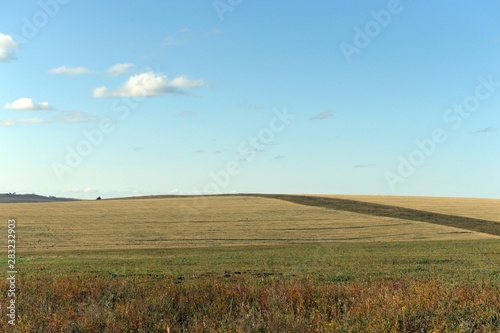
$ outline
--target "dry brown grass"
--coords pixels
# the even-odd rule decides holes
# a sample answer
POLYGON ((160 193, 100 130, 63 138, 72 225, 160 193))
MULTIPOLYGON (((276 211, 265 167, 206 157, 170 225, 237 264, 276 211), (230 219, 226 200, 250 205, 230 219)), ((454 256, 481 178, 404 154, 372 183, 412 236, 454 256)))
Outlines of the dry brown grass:
POLYGON ((236 245, 265 245, 316 242, 434 240, 457 240, 494 238, 492 236, 466 230, 401 219, 373 216, 299 205, 279 200, 244 196, 217 196, 205 198, 193 197, 165 198, 142 200, 111 200, 34 204, 3 204, 0 217, 4 220, 13 217, 17 219, 18 249, 25 253, 36 251, 58 250, 160 248, 217 246, 236 245))
MULTIPOLYGON (((444 283, 444 281, 403 278, 396 281, 389 279, 368 282, 322 283, 312 283, 308 280, 289 280, 272 277, 259 279, 235 278, 208 278, 189 280, 156 279, 148 277, 118 278, 87 276, 56 277, 41 275, 18 281, 22 292, 18 297, 19 315, 15 330, 11 330, 5 319, 0 321, 0 330, 23 333, 96 332, 110 333, 135 332, 239 332, 243 333, 262 332, 285 332, 289 333, 324 332, 449 332, 485 333, 498 332, 500 325, 500 292, 497 287, 489 285, 463 286, 444 283)), ((0 309, 1 318, 6 318, 5 310, 0 309)), ((0 285, 3 289, 8 288, 4 280, 0 285)))

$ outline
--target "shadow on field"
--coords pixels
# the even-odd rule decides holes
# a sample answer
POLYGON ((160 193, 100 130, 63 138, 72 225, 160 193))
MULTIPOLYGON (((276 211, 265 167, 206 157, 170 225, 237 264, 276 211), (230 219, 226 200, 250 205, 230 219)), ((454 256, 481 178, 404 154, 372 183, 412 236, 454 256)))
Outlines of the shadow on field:
POLYGON ((431 223, 439 225, 458 228, 500 236, 500 223, 492 221, 452 215, 430 212, 419 210, 394 206, 371 203, 354 200, 334 198, 329 198, 313 196, 291 195, 259 194, 251 194, 251 196, 258 197, 282 200, 298 204, 304 205, 344 211, 375 216, 379 216, 431 223))

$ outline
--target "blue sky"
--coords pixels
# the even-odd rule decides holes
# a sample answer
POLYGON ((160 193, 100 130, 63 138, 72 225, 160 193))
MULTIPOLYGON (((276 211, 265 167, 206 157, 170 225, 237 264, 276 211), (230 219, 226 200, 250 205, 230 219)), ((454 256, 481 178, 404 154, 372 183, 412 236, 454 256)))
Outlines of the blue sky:
POLYGON ((86 198, 155 194, 229 193, 244 192, 418 195, 500 198, 500 108, 500 2, 492 0, 484 1, 302 1, 281 2, 233 0, 199 1, 99 1, 43 0, 5 3, 0 14, 0 191, 86 198))

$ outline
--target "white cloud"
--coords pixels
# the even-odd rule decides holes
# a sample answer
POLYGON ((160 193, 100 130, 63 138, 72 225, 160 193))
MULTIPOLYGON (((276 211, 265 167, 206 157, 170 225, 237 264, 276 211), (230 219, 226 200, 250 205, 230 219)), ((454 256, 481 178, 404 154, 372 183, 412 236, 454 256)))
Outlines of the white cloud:
POLYGON ((88 188, 84 188, 83 191, 85 193, 94 193, 99 192, 99 189, 95 188, 87 187, 88 188))
POLYGON ((61 67, 54 68, 49 70, 49 73, 52 74, 73 75, 81 75, 90 74, 91 72, 90 70, 84 67, 75 67, 59 66, 61 67))
POLYGON ((16 43, 12 37, 12 36, 1 33, 0 34, 0 62, 4 62, 9 61, 15 59, 14 51, 19 47, 18 43, 16 43))
POLYGON ((39 117, 25 118, 10 118, 0 119, 0 128, 5 127, 12 127, 22 125, 36 125, 54 123, 67 123, 71 124, 97 121, 99 118, 93 115, 80 111, 68 111, 62 113, 55 116, 43 118, 39 117))
POLYGON ((308 119, 313 120, 325 120, 333 116, 333 112, 330 110, 326 111, 323 111, 316 115, 308 119))
POLYGON ((160 44, 163 46, 168 46, 177 45, 181 43, 182 42, 176 39, 172 36, 167 36, 163 42, 160 44))
POLYGON ((182 117, 190 117, 195 115, 195 112, 187 110, 183 111, 181 111, 181 112, 177 114, 177 116, 182 117))
POLYGON ((16 120, 11 118, 6 118, 8 119, 4 119, 0 120, 0 127, 12 127, 16 125, 17 124, 16 120))
POLYGON ((98 188, 87 187, 85 188, 77 188, 67 189, 66 191, 73 193, 83 193, 87 194, 92 193, 96 193, 100 191, 98 188))
POLYGON ((204 83, 202 79, 198 79, 192 80, 184 76, 179 76, 170 81, 169 85, 173 87, 180 88, 190 88, 190 89, 199 87, 203 85, 204 83))
POLYGON ((21 98, 11 103, 6 103, 4 106, 5 109, 18 110, 48 110, 52 109, 48 102, 35 102, 30 98, 21 98))
POLYGON ((221 34, 223 33, 223 30, 216 28, 214 28, 210 30, 206 33, 206 35, 221 34))
POLYGON ((497 128, 492 126, 488 126, 490 127, 485 127, 479 130, 474 131, 472 134, 483 134, 492 133, 497 131, 497 128))
POLYGON ((358 168, 356 169, 363 168, 371 168, 376 167, 376 164, 357 164, 359 165, 354 165, 353 169, 354 168, 358 168))
MULTIPOLYGON (((97 72, 92 71, 85 67, 73 67, 62 66, 48 70, 50 74, 73 75, 82 75, 91 74, 97 72)), ((106 70, 105 74, 109 76, 117 76, 128 72, 129 68, 133 67, 134 65, 130 63, 120 63, 112 66, 106 70)))
POLYGON ((35 117, 33 118, 25 118, 19 119, 13 118, 1 119, 0 122, 0 128, 5 127, 13 127, 18 125, 27 124, 42 124, 47 122, 46 120, 42 118, 35 117))
POLYGON ((114 65, 108 69, 107 68, 107 72, 108 76, 117 76, 128 72, 128 69, 134 66, 133 64, 129 63, 122 63, 114 65))
POLYGON ((181 93, 181 89, 191 89, 203 86, 205 82, 201 79, 189 79, 183 75, 170 80, 164 75, 152 72, 146 72, 144 73, 132 76, 120 87, 111 91, 106 87, 98 87, 93 90, 93 96, 98 98, 113 97, 134 97, 138 96, 145 97, 162 95, 176 93, 181 93))
POLYGON ((99 118, 96 116, 85 112, 79 111, 67 111, 55 116, 48 119, 48 122, 71 123, 83 123, 97 121, 99 118))

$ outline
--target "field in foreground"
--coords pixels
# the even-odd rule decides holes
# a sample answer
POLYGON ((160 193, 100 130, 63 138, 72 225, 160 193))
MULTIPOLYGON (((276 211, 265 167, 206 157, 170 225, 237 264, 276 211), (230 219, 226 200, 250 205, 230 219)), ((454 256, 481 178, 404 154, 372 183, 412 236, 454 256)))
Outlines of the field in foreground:
MULTIPOLYGON (((243 277, 174 280, 165 278, 77 276, 59 277, 40 275, 29 279, 23 278, 20 284, 21 292, 17 300, 20 305, 17 332, 259 332, 478 332, 485 333, 498 332, 500 327, 500 289, 496 286, 478 284, 466 286, 450 284, 441 280, 387 279, 372 281, 351 281, 339 283, 314 283, 305 276, 301 279, 287 279, 271 276, 251 279, 243 277)), ((8 330, 4 319, 0 324, 3 333, 8 330)), ((2 319, 6 315, 2 309, 2 319)))
MULTIPOLYGON (((33 204, 1 204, 1 219, 17 218, 18 298, 18 332, 182 332, 406 332, 500 332, 500 243, 497 236, 456 227, 419 221, 424 217, 440 220, 441 215, 415 213, 418 220, 375 215, 379 207, 359 206, 360 213, 321 206, 307 206, 276 198, 245 196, 191 197, 33 204)), ((450 223, 463 222, 454 215, 475 218, 496 233, 495 215, 499 206, 465 200, 453 216, 441 210, 442 200, 424 202, 429 212, 446 213, 450 223)), ((422 209, 422 201, 405 199, 402 207, 422 209)), ((9 329, 5 319, 0 322, 0 331, 9 329)), ((0 315, 5 318, 5 305, 2 300, 0 315)), ((0 285, 4 291, 7 286, 4 280, 0 285)), ((397 210, 409 215, 414 211, 397 210)), ((383 201, 385 205, 398 202, 383 201)))

